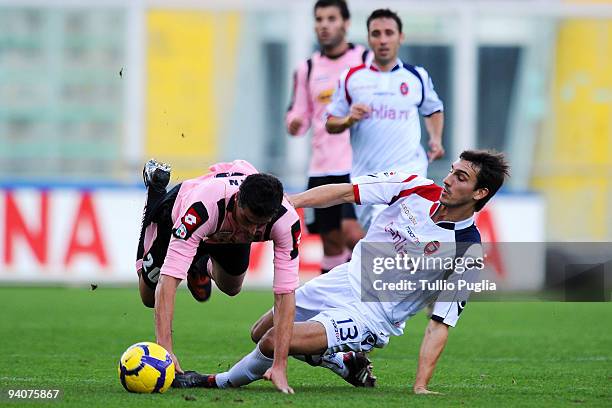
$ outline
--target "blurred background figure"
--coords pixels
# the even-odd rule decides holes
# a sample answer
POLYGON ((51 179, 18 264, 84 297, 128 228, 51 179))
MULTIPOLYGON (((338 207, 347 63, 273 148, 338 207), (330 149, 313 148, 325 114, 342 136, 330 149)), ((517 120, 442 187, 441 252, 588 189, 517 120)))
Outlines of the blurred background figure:
MULTIPOLYGON (((309 139, 288 137, 284 117, 292 89, 292 71, 319 47, 311 26, 314 1, 225 2, 221 0, 176 3, 171 1, 92 2, 5 0, 0 5, 0 277, 2 281, 114 282, 135 283, 137 278, 131 269, 142 204, 141 165, 151 157, 174 165, 172 184, 202 173, 211 163, 240 158, 280 177, 288 191, 302 191, 308 178, 309 139)), ((612 241, 612 188, 612 3, 608 1, 419 1, 394 2, 392 8, 402 18, 406 43, 399 48, 399 58, 423 66, 435 80, 437 94, 445 102, 444 157, 430 164, 427 176, 439 181, 460 151, 471 148, 493 148, 504 151, 514 171, 509 183, 477 220, 485 241, 549 242, 560 241, 612 241)), ((374 0, 350 3, 352 27, 345 41, 366 44, 366 17, 375 9, 390 5, 374 0)), ((303 236, 301 254, 303 279, 318 273, 322 256, 319 237, 303 236)), ((245 284, 269 286, 271 248, 252 249, 254 277, 245 284)), ((543 251, 541 273, 528 276, 503 276, 509 285, 542 286, 545 280, 543 251)))
MULTIPOLYGON (((329 184, 346 183, 350 182, 352 152, 348 130, 331 136, 325 129, 325 107, 330 103, 342 72, 353 66, 364 64, 369 52, 364 47, 347 42, 346 37, 350 22, 350 13, 345 0, 318 0, 314 7, 315 29, 319 49, 307 59, 300 63, 294 74, 293 93, 288 111, 285 117, 288 133, 295 136, 302 135, 312 126, 311 154, 308 171, 308 188, 329 184)), ((352 205, 346 204, 323 209, 304 209, 305 222, 310 233, 320 235, 323 248, 323 257, 321 261, 321 272, 325 273, 350 259, 350 250, 364 234, 356 220, 355 210, 352 205)))

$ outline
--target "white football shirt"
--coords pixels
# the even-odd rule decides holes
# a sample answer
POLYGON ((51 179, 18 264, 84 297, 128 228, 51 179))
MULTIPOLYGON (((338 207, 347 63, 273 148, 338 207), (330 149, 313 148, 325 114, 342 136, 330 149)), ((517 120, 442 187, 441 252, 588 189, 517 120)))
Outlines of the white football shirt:
MULTIPOLYGON (((353 184, 355 199, 358 204, 383 204, 388 205, 373 222, 365 237, 354 248, 352 258, 349 264, 349 281, 354 295, 362 299, 359 305, 361 311, 376 327, 379 332, 388 335, 401 335, 407 319, 439 297, 441 290, 420 289, 401 291, 402 299, 363 302, 363 288, 372 288, 372 282, 362 282, 362 276, 373 279, 371 274, 362 275, 361 262, 365 254, 361 251, 381 244, 391 253, 376 253, 377 256, 393 257, 398 254, 408 254, 413 257, 434 256, 439 258, 482 257, 480 234, 474 223, 473 217, 457 222, 442 221, 435 224, 431 217, 440 204, 439 199, 443 189, 427 178, 402 172, 389 171, 355 178, 353 184)), ((434 306, 433 319, 454 327, 465 304, 465 301, 437 301, 434 306)), ((440 269, 420 271, 419 279, 433 281, 446 279, 452 281, 460 278, 456 272, 440 269)))
POLYGON ((350 127, 350 138, 353 154, 351 176, 359 176, 394 169, 425 176, 427 167, 427 157, 420 143, 421 133, 419 115, 428 116, 443 109, 443 104, 434 89, 433 82, 424 68, 403 63, 398 59, 395 67, 390 72, 382 72, 370 61, 345 71, 341 77, 331 102, 326 109, 326 114, 338 117, 348 116, 351 104, 362 103, 371 107, 370 115, 350 127))

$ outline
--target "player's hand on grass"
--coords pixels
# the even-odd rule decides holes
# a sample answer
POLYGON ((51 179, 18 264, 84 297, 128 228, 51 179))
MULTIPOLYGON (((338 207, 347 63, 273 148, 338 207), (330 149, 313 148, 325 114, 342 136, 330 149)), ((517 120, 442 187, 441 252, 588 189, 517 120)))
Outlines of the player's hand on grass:
POLYGON ((414 394, 419 395, 442 395, 441 393, 428 390, 425 386, 416 386, 416 384, 413 388, 413 390, 414 394))
POLYGON ((294 394, 294 391, 288 384, 286 373, 286 369, 278 368, 274 367, 269 368, 264 375, 264 379, 272 382, 277 390, 285 394, 294 394))
POLYGON ((429 160, 430 163, 435 160, 440 158, 444 156, 445 152, 441 142, 437 140, 430 140, 428 144, 429 146, 429 150, 427 153, 429 160))
POLYGON ((299 131, 303 124, 303 120, 301 118, 297 117, 291 121, 289 125, 288 130, 291 135, 297 135, 298 131, 299 131))
POLYGON ((370 107, 367 105, 362 103, 358 103, 351 106, 350 111, 349 118, 348 120, 351 125, 361 120, 367 116, 370 112, 370 107))
POLYGON ((184 372, 180 366, 178 358, 176 357, 174 353, 170 353, 170 355, 174 363, 174 365, 176 373, 183 374, 184 372))

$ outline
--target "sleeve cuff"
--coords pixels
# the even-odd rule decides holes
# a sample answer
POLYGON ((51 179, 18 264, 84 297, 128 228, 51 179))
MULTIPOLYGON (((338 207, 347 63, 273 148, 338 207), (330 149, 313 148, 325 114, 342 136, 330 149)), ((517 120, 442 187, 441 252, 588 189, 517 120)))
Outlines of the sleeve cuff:
POLYGON ((433 112, 428 114, 425 114, 422 116, 426 117, 430 117, 435 114, 438 113, 442 113, 443 111, 442 109, 438 109, 433 112))
POLYGON ((359 188, 357 184, 353 184, 353 190, 355 201, 356 204, 360 205, 361 203, 359 188))

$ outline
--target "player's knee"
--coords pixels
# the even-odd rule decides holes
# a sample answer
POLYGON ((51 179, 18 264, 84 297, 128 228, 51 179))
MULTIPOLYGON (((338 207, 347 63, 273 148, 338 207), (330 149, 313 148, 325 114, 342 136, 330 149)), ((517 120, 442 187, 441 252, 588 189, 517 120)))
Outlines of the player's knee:
POLYGON ((259 327, 259 322, 256 322, 251 328, 250 332, 250 336, 252 340, 254 343, 258 343, 262 336, 261 335, 259 327))
POLYGON ((155 304, 155 289, 150 287, 144 280, 142 274, 142 270, 138 271, 139 277, 139 292, 143 305, 149 308, 154 308, 155 304))
POLYGON ((261 321, 257 321, 252 327, 250 333, 251 338, 254 343, 258 343, 262 338, 265 333, 263 329, 263 326, 261 321))
POLYGON ((274 354, 274 329, 272 328, 266 332, 258 343, 261 353, 268 357, 272 358, 274 354))
POLYGON ((141 298, 143 305, 149 308, 154 308, 155 306, 155 301, 154 297, 151 299, 146 297, 142 297, 141 295, 141 298))
POLYGON ((358 224, 357 225, 348 227, 343 229, 345 240, 346 246, 352 249, 356 245, 359 240, 363 238, 364 234, 358 224))
POLYGON ((227 295, 231 297, 233 297, 237 295, 241 292, 241 286, 232 286, 230 287, 219 287, 220 290, 227 295))

